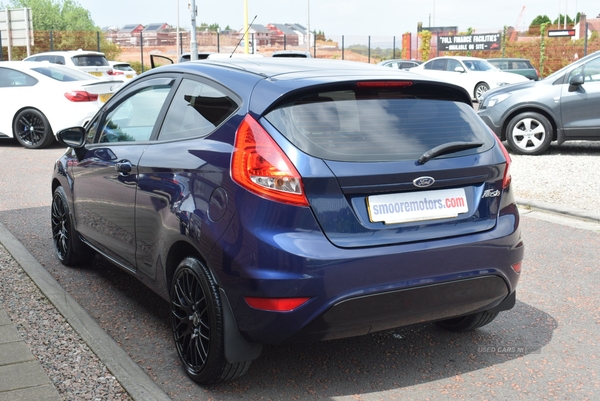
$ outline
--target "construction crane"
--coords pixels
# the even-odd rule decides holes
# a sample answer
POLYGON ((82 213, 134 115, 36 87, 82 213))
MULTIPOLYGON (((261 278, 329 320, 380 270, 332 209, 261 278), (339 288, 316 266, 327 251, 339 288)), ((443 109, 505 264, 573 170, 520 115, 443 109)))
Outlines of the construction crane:
POLYGON ((516 23, 514 27, 509 40, 510 42, 514 42, 516 39, 518 34, 518 30, 521 24, 521 23, 526 6, 523 6, 516 23))

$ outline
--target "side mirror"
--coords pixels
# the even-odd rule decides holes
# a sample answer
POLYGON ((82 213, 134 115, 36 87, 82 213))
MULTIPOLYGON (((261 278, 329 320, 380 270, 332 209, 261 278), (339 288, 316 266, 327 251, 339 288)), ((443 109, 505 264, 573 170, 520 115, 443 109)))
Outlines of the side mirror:
POLYGON ((454 71, 457 72, 464 73, 465 71, 465 70, 462 66, 459 66, 455 67, 454 71))
POLYGON ((584 76, 581 74, 576 74, 569 79, 569 86, 568 91, 571 92, 577 91, 584 83, 584 76))
POLYGON ((64 145, 72 148, 77 149, 83 148, 86 142, 86 132, 85 128, 81 127, 73 127, 62 130, 57 133, 56 137, 59 142, 64 145))
POLYGON ((573 76, 572 76, 569 81, 569 84, 575 86, 583 85, 584 83, 584 78, 582 74, 577 74, 573 76))

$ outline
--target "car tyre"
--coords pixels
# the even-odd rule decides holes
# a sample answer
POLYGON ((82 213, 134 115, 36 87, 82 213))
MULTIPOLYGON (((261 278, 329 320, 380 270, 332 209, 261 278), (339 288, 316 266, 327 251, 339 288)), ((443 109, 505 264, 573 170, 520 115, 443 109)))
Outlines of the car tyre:
POLYGON ((476 85, 474 90, 475 100, 476 98, 478 103, 480 99, 483 94, 483 93, 487 92, 490 88, 488 84, 484 82, 481 82, 476 85))
POLYGON ((71 214, 69 208, 67 198, 63 187, 59 186, 54 190, 51 207, 51 226, 55 253, 63 265, 70 266, 76 266, 88 262, 95 256, 95 252, 81 241, 73 227, 71 214))
POLYGON ((529 155, 538 155, 544 153, 549 147, 553 138, 553 129, 551 124, 548 119, 539 113, 531 112, 525 112, 514 117, 508 124, 506 134, 506 139, 511 149, 518 154, 529 155))
POLYGON ((174 274, 170 288, 171 312, 171 320, 173 336, 179 357, 189 377, 199 384, 214 384, 234 379, 244 374, 252 362, 244 362, 232 364, 226 360, 224 350, 224 317, 219 290, 209 270, 201 261, 194 257, 187 257, 178 266, 174 274))
POLYGON ((21 145, 30 149, 39 149, 47 147, 55 141, 55 138, 50 125, 45 115, 38 110, 30 108, 19 111, 15 118, 13 125, 13 132, 14 136, 21 145))
POLYGON ((498 316, 499 312, 495 312, 491 313, 487 311, 481 312, 465 316, 435 322, 438 326, 446 330, 454 332, 464 332, 473 330, 484 326, 490 323, 498 316))

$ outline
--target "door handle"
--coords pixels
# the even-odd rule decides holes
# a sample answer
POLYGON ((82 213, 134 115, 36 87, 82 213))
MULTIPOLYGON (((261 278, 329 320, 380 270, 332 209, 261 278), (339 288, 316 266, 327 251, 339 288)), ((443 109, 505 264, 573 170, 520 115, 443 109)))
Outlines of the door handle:
POLYGON ((116 170, 122 175, 128 175, 131 173, 132 169, 132 165, 130 161, 126 160, 122 160, 122 161, 117 162, 115 166, 116 170))

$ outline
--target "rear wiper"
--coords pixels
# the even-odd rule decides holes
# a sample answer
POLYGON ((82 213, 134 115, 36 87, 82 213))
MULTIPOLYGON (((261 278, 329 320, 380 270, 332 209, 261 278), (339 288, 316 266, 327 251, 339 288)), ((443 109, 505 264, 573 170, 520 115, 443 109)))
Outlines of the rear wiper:
POLYGON ((431 159, 441 155, 452 153, 460 151, 479 147, 484 144, 481 142, 450 142, 435 147, 427 151, 421 156, 417 162, 417 164, 424 164, 431 159))

